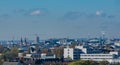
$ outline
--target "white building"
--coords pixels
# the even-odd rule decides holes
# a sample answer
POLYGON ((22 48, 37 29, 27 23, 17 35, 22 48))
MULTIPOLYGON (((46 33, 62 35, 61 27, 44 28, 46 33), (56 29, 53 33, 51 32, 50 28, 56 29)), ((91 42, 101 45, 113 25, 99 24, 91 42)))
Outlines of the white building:
POLYGON ((87 53, 87 48, 84 48, 83 44, 82 46, 75 46, 75 48, 80 49, 82 49, 80 50, 84 53, 87 53))
POLYGON ((36 53, 37 54, 25 54, 27 55, 23 57, 25 58, 34 59, 40 59, 41 57, 41 55, 36 53))
POLYGON ((115 44, 113 45, 120 46, 120 41, 118 41, 113 43, 115 44))
POLYGON ((81 50, 82 50, 83 53, 87 54, 91 54, 102 53, 102 50, 97 48, 89 48, 89 46, 85 46, 81 45, 82 46, 75 46, 75 48, 77 48, 81 50))
POLYGON ((113 59, 115 59, 115 55, 111 54, 80 54, 80 59, 83 60, 87 60, 100 61, 105 61, 112 62, 113 59))
POLYGON ((68 58, 72 60, 76 60, 80 59, 80 56, 81 50, 77 48, 72 48, 66 47, 68 48, 64 48, 64 58, 68 58))
POLYGON ((64 58, 69 58, 73 60, 76 60, 80 59, 80 54, 85 53, 83 54, 91 53, 96 52, 94 53, 100 52, 98 50, 94 50, 89 48, 86 46, 75 46, 75 48, 68 48, 70 47, 64 48, 64 58))
POLYGON ((115 50, 110 52, 106 54, 103 53, 101 49, 86 47, 88 46, 75 46, 75 48, 68 48, 70 47, 64 48, 64 58, 68 58, 72 60, 76 60, 80 59, 83 60, 87 60, 100 61, 107 61, 111 63, 118 62, 120 62, 120 51, 115 50))
POLYGON ((80 54, 80 59, 83 60, 87 60, 100 61, 107 61, 111 63, 116 61, 114 60, 117 60, 118 56, 118 52, 111 52, 107 54, 80 54))
POLYGON ((56 58, 56 55, 54 54, 47 55, 46 53, 42 53, 41 55, 41 59, 49 59, 56 58))

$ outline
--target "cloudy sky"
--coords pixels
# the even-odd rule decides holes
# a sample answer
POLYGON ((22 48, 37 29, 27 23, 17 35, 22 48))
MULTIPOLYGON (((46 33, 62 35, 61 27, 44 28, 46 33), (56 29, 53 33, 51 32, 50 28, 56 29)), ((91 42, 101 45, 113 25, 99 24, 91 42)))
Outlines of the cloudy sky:
POLYGON ((38 34, 42 39, 47 38, 59 38, 63 37, 78 38, 91 36, 92 37, 97 37, 101 35, 101 31, 105 33, 107 37, 120 37, 120 0, 0 0, 0 40, 8 39, 12 39, 14 37, 15 39, 19 39, 22 37, 27 37, 33 39, 35 34, 38 34))

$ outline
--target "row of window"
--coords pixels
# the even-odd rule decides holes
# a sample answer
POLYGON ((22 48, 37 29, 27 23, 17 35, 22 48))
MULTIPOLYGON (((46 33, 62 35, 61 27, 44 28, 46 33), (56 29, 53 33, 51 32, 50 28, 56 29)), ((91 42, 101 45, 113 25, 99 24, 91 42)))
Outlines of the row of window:
POLYGON ((83 59, 90 59, 88 60, 97 59, 114 59, 112 58, 80 58, 83 59))
POLYGON ((80 55, 83 56, 114 56, 112 55, 80 55))

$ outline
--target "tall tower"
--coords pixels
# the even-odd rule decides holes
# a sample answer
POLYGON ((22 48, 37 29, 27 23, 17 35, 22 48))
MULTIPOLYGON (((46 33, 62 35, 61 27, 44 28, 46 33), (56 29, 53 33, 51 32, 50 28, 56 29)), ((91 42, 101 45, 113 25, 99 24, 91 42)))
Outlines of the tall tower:
POLYGON ((27 39, 25 37, 24 42, 27 43, 27 39))
POLYGON ((21 36, 20 45, 21 47, 23 44, 23 40, 21 36))
POLYGON ((27 38, 25 36, 23 44, 25 47, 27 44, 27 38))
POLYGON ((102 45, 105 44, 105 31, 101 31, 102 37, 101 36, 102 42, 101 43, 102 45))
POLYGON ((36 36, 36 43, 39 43, 40 39, 39 41, 39 36, 36 36))

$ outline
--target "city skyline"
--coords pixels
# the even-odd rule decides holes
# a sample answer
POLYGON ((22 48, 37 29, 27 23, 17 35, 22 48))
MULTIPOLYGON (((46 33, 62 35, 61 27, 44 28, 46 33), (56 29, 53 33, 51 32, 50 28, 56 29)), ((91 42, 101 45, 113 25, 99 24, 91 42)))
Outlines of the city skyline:
POLYGON ((34 39, 35 38, 35 34, 38 34, 39 37, 44 39, 49 38, 61 38, 63 37, 78 38, 91 36, 92 37, 97 37, 101 36, 102 32, 103 31, 104 31, 106 36, 109 37, 120 37, 120 29, 119 31, 120 25, 120 1, 118 0, 75 0, 77 1, 69 0, 27 0, 1 0, 0 3, 0 40, 4 40, 7 39, 11 40, 14 36, 16 38, 14 39, 19 39, 22 37, 26 37, 34 39))

